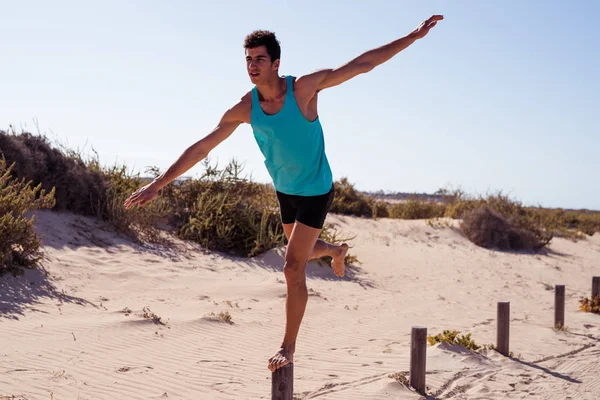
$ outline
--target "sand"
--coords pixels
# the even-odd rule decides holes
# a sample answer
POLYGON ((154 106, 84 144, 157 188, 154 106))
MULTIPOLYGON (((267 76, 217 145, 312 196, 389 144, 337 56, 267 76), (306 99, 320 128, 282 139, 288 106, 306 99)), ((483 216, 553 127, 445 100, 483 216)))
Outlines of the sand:
MULTIPOLYGON (((578 312, 579 298, 590 295, 592 276, 600 274, 600 235, 576 242, 556 237, 547 251, 539 254, 497 252, 480 248, 466 240, 455 227, 430 227, 426 221, 370 220, 332 215, 327 219, 346 235, 355 236, 351 253, 357 255, 362 264, 348 268, 346 277, 337 279, 329 268, 312 261, 308 267, 309 302, 297 345, 295 365, 295 398, 300 399, 590 399, 600 399, 600 315, 578 312), (389 377, 409 370, 411 326, 423 325, 431 335, 452 328, 471 335, 478 344, 493 344, 496 339, 496 303, 505 300, 511 302, 511 359, 490 350, 471 352, 457 346, 439 345, 427 347, 427 398, 389 377), (566 284, 566 333, 553 330, 554 284, 566 284)), ((46 211, 37 213, 36 229, 43 235, 44 271, 30 270, 20 277, 2 276, 0 284, 0 399, 270 399, 271 374, 266 361, 277 349, 283 336, 285 289, 282 248, 253 259, 236 258, 206 251, 194 244, 173 240, 170 247, 137 245, 90 218, 46 211), (229 313, 232 323, 224 322, 210 314, 229 313)))

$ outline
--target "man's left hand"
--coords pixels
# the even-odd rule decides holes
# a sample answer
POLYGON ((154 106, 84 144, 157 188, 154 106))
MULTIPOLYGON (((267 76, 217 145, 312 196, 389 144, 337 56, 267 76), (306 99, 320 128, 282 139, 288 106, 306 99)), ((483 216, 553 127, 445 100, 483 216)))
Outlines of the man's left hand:
POLYGON ((433 16, 421 23, 418 28, 414 31, 413 30, 412 36, 417 39, 420 39, 426 36, 430 29, 434 27, 437 23, 438 21, 443 20, 444 17, 441 15, 433 15, 433 16))

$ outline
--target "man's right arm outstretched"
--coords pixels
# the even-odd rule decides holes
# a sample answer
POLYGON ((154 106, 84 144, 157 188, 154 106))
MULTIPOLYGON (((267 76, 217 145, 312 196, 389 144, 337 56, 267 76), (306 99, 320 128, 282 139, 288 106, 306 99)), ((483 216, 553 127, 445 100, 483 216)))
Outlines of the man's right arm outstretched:
POLYGON ((237 128, 243 122, 250 123, 249 118, 250 114, 249 109, 248 96, 244 96, 237 104, 225 112, 215 129, 203 138, 187 148, 175 162, 162 174, 157 177, 149 184, 142 187, 133 193, 124 203, 126 210, 136 205, 142 206, 152 201, 158 194, 159 190, 186 172, 203 159, 219 144, 229 137, 237 128))

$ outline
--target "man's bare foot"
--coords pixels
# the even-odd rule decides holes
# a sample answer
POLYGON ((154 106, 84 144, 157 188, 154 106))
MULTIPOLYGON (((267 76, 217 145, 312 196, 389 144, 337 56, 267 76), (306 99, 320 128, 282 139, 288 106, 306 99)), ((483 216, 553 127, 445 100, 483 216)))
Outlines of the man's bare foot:
POLYGON ((271 372, 273 372, 278 369, 293 362, 294 349, 290 349, 286 350, 283 346, 274 356, 269 359, 269 363, 268 367, 271 372))
POLYGON ((345 265, 344 260, 348 251, 349 247, 345 242, 335 251, 332 262, 332 267, 335 274, 339 277, 343 277, 345 273, 345 265))

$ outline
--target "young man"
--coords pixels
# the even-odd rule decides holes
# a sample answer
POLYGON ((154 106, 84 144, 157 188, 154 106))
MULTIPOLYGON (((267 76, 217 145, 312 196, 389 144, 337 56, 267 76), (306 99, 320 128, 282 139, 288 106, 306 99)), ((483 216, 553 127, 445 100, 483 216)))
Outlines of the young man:
POLYGON ((209 134, 188 148, 170 168, 152 182, 133 193, 124 203, 127 209, 135 205, 143 206, 155 198, 160 189, 187 171, 207 156, 211 150, 231 135, 240 124, 246 123, 251 125, 257 143, 265 158, 265 164, 276 190, 284 229, 288 242, 285 257, 284 273, 287 285, 285 336, 279 350, 269 360, 268 368, 273 371, 293 361, 296 341, 308 298, 304 268, 309 260, 331 255, 334 274, 344 276, 344 258, 348 249, 347 245, 336 246, 318 239, 334 195, 332 175, 325 151, 324 141, 318 113, 318 92, 340 84, 385 62, 417 40, 426 36, 429 31, 443 16, 434 15, 425 21, 409 35, 367 52, 338 68, 321 70, 296 78, 279 76, 280 47, 274 33, 266 31, 256 31, 247 36, 244 43, 247 71, 254 88, 243 96, 240 101, 224 113, 217 127, 209 134))

